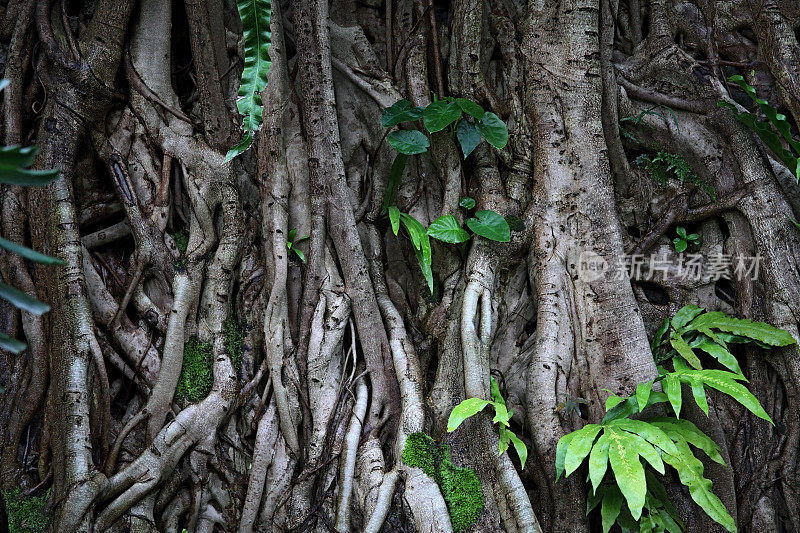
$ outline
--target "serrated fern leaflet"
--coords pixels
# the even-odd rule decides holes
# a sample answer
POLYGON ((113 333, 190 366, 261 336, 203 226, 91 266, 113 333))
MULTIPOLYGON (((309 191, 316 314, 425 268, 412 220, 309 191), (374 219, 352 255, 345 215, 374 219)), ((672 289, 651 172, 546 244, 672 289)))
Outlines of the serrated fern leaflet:
POLYGON ((271 9, 271 0, 238 0, 237 5, 243 29, 244 51, 244 68, 242 73, 237 103, 238 110, 243 116, 242 128, 245 132, 241 141, 235 146, 229 150, 225 158, 226 162, 242 153, 251 145, 254 134, 262 122, 262 105, 261 92, 267 84, 267 75, 270 67, 269 50, 271 39, 270 27, 271 9))

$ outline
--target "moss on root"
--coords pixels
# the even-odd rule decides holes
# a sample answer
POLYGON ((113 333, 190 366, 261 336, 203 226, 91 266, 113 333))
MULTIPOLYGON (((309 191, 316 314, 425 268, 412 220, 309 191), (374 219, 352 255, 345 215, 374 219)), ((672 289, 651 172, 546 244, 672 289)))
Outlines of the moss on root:
POLYGON ((176 399, 192 403, 199 402, 207 396, 213 385, 213 360, 212 347, 210 343, 200 341, 197 337, 191 337, 184 347, 183 364, 176 392, 176 399))
POLYGON ((238 374, 241 368, 242 362, 244 332, 241 324, 231 314, 228 319, 224 322, 225 348, 228 355, 234 368, 238 374))
POLYGON ((51 521, 51 517, 47 508, 47 502, 49 490, 40 496, 24 496, 21 490, 17 488, 12 491, 4 491, 3 496, 5 500, 8 523, 10 533, 34 533, 48 531, 51 521))
POLYGON ((449 446, 436 441, 429 436, 418 432, 408 436, 401 458, 406 465, 419 468, 429 476, 434 479, 439 486, 448 509, 454 531, 465 531, 477 521, 483 510, 484 503, 479 479, 472 469, 453 466, 451 461, 449 446))

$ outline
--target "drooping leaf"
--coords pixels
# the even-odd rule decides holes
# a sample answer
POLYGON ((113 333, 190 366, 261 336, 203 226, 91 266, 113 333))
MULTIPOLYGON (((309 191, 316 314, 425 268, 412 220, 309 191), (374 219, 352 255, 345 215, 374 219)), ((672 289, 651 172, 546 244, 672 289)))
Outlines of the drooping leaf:
POLYGON ((475 125, 467 120, 460 120, 456 129, 456 135, 459 141, 462 151, 464 159, 474 150, 481 141, 481 137, 475 125))
POLYGON ((456 244, 467 241, 470 237, 469 233, 464 230, 458 223, 454 216, 450 215, 445 215, 432 222, 428 228, 427 233, 429 236, 444 242, 456 244))
POLYGON ((766 420, 772 423, 771 419, 753 394, 744 386, 736 381, 743 377, 730 372, 715 370, 695 371, 678 372, 677 376, 683 381, 690 383, 694 380, 701 382, 707 386, 729 395, 759 418, 766 420))
POLYGON ((426 152, 430 144, 428 137, 420 131, 414 130, 402 130, 398 131, 393 131, 388 134, 387 140, 392 147, 402 154, 413 155, 426 152))
POLYGON ((703 369, 699 359, 680 334, 676 334, 671 337, 670 342, 672 346, 678 353, 685 360, 693 367, 696 369, 703 369))
MULTIPOLYGON (((725 464, 719 448, 714 441, 701 431, 691 421, 667 417, 652 417, 644 421, 660 429, 665 433, 675 442, 683 440, 704 451, 710 459, 720 464, 725 464)), ((670 455, 680 455, 670 450, 670 455)))
POLYGON ((432 133, 442 130, 460 118, 462 113, 461 109, 457 103, 451 101, 439 100, 428 105, 423 112, 423 118, 424 124, 427 130, 432 133))
POLYGON ((230 150, 226 156, 226 161, 243 152, 251 144, 253 134, 259 127, 262 121, 262 106, 261 93, 267 83, 267 75, 270 67, 269 48, 271 40, 270 24, 271 12, 271 0, 237 0, 237 6, 242 24, 244 47, 244 62, 237 102, 237 108, 243 117, 242 128, 245 132, 244 138, 238 145, 230 150))
POLYGON ((383 109, 381 116, 381 125, 384 127, 392 127, 402 122, 406 121, 415 120, 423 116, 423 108, 419 107, 415 107, 412 103, 406 100, 400 100, 388 108, 383 109))
POLYGON ((714 342, 708 341, 702 341, 696 346, 718 360, 725 367, 738 374, 742 374, 742 371, 735 356, 732 354, 725 348, 714 342))
POLYGON ((508 430, 509 434, 509 437, 516 451, 521 463, 521 468, 525 469, 524 468, 527 458, 527 448, 525 444, 512 431, 508 430))
POLYGON ((617 485, 625 498, 632 516, 636 521, 640 518, 645 501, 646 485, 644 469, 639 459, 639 454, 633 445, 633 439, 630 433, 619 431, 613 428, 607 428, 606 433, 609 439, 609 459, 616 481, 617 485))
POLYGON ((657 348, 660 346, 664 339, 664 337, 669 328, 670 324, 670 319, 666 318, 656 333, 651 344, 651 351, 656 352, 657 348))
MULTIPOLYGON (((668 526, 665 521, 665 528, 671 533, 681 533, 684 526, 677 510, 671 502, 665 488, 652 472, 646 470, 646 478, 649 496, 657 500, 660 505, 663 506, 664 514, 671 519, 673 526, 668 526)), ((678 453, 676 448, 676 454, 678 453)))
POLYGON ((703 467, 701 462, 694 457, 685 442, 679 441, 675 443, 679 447, 680 453, 678 457, 665 454, 662 459, 678 471, 680 480, 688 488, 692 498, 708 516, 720 524, 732 533, 736 532, 735 522, 717 496, 713 494, 711 481, 703 477, 703 467))
POLYGON ((676 417, 679 417, 682 403, 681 386, 679 381, 672 375, 668 374, 661 382, 664 391, 668 398, 676 417))
POLYGON ((635 393, 639 409, 640 412, 644 410, 647 405, 653 384, 652 380, 648 382, 642 383, 637 384, 636 391, 635 393))
POLYGON ((421 223, 411 216, 405 213, 400 213, 400 219, 408 232, 414 246, 416 256, 422 272, 432 295, 433 292, 433 279, 431 266, 432 264, 432 252, 429 238, 424 227, 421 223))
POLYGON ((603 533, 608 533, 618 518, 623 502, 623 498, 622 493, 618 490, 607 490, 602 500, 601 515, 603 533))
POLYGON ((493 146, 498 149, 504 148, 508 141, 508 131, 505 123, 495 114, 491 112, 486 112, 481 119, 476 124, 476 128, 483 138, 493 146))
POLYGON ((771 346, 787 346, 795 343, 795 340, 789 332, 762 322, 758 322, 746 319, 738 319, 721 312, 709 312, 699 316, 689 323, 688 328, 694 330, 701 330, 705 328, 712 328, 762 342, 771 346))
POLYGON ((694 399, 700 409, 708 416, 709 414, 709 408, 704 386, 701 382, 694 380, 690 382, 694 399))
POLYGON ((463 112, 479 120, 482 119, 485 112, 483 108, 478 104, 470 100, 462 98, 456 98, 455 101, 459 106, 463 112))
POLYGON ((14 339, 4 333, 0 332, 0 349, 6 350, 12 353, 17 354, 21 353, 26 348, 26 344, 16 339, 14 339))
POLYGON ((57 258, 42 254, 24 246, 15 243, 4 238, 0 238, 0 247, 37 263, 49 265, 63 265, 65 262, 57 258))
POLYGON ((388 213, 393 233, 396 235, 398 234, 400 222, 400 214, 399 209, 395 206, 390 206, 388 209, 388 213))
POLYGON ((591 450, 589 457, 589 478, 592 484, 593 490, 596 492, 607 470, 609 447, 608 437, 603 433, 597 440, 591 450))
POLYGON ((478 398, 468 398, 455 407, 451 413, 448 420, 447 429, 448 432, 453 432, 460 426, 463 421, 479 412, 492 402, 478 398))
POLYGON ((247 131, 249 132, 245 132, 242 138, 238 143, 228 150, 224 159, 222 163, 226 163, 247 150, 252 144, 253 138, 252 132, 247 131))
POLYGON ((595 424, 588 424, 581 429, 577 431, 577 435, 571 441, 567 449, 564 463, 565 469, 565 475, 568 476, 579 467, 591 450, 595 439, 598 433, 602 430, 602 426, 595 424))
POLYGON ((475 218, 471 218, 466 221, 467 226, 476 234, 491 240, 501 242, 510 242, 510 229, 506 220, 496 212, 488 210, 478 210, 475 214, 475 218))
POLYGON ((0 297, 8 301, 18 308, 29 312, 36 315, 42 315, 50 310, 50 306, 4 283, 0 282, 0 297))
POLYGON ((47 185, 56 179, 60 173, 56 170, 31 170, 24 168, 31 165, 38 150, 36 146, 23 147, 16 145, 11 146, 0 147, 0 183, 12 185, 33 186, 43 186, 47 185))
POLYGON ((396 195, 401 179, 403 173, 409 156, 403 153, 398 153, 395 158, 391 167, 388 181, 383 203, 382 210, 386 210, 390 206, 395 203, 396 195))
POLYGON ((510 437, 513 433, 508 429, 503 426, 499 426, 499 455, 501 455, 508 449, 510 442, 510 437))
POLYGON ((568 447, 571 442, 575 437, 578 432, 574 431, 567 434, 560 438, 557 444, 555 466, 556 466, 557 480, 558 480, 565 470, 565 460, 568 447))

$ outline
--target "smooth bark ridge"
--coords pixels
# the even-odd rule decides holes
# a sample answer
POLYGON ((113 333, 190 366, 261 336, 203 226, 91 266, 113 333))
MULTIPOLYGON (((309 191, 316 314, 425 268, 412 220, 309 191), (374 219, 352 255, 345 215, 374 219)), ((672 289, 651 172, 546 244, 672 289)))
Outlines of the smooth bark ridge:
MULTIPOLYGON (((239 138, 236 108, 242 31, 235 2, 9 0, 0 12, 4 76, 2 142, 39 145, 35 167, 60 169, 60 179, 44 189, 2 188, 1 235, 65 260, 64 267, 35 266, 4 252, 0 259, 1 280, 51 304, 52 311, 38 318, 0 304, 4 331, 29 343, 21 356, 0 352, 0 489, 46 497, 55 532, 149 531, 454 531, 455 515, 437 481, 402 460, 408 436, 422 431, 448 446, 453 464, 478 474, 484 509, 471 531, 589 532, 583 475, 555 481, 554 450, 561 435, 601 418, 608 393, 627 394, 657 373, 648 342, 662 321, 688 303, 770 323, 798 335, 800 251, 800 189, 791 173, 718 100, 749 106, 749 99, 725 79, 739 73, 795 125, 800 118, 800 7, 793 1, 743 2, 606 0, 272 1, 270 71, 261 126, 251 150, 223 165, 226 150, 239 138), (401 98, 425 107, 435 94, 471 98, 507 122, 509 145, 498 152, 483 143, 464 161, 457 141, 445 131, 432 135, 429 156, 410 160, 397 192, 397 206, 426 225, 442 215, 467 218, 458 201, 464 196, 515 221, 508 245, 475 237, 464 246, 433 242, 434 295, 430 295, 409 239, 395 236, 381 208, 395 151, 387 144, 379 113, 401 98), (760 257, 758 278, 736 271, 731 279, 587 277, 580 270, 586 258, 612 265, 627 252, 679 259, 671 243, 677 225, 701 234, 696 254, 760 257), (497 454, 498 434, 485 413, 446 433, 451 408, 469 396, 487 397, 493 375, 514 412, 512 424, 531 452, 523 470, 515 453, 497 454), (701 181, 653 180, 638 156, 678 154, 701 181), (298 245, 305 262, 287 248, 292 230, 311 237, 298 245)), ((774 427, 711 395, 711 417, 689 408, 689 417, 719 444, 730 468, 706 464, 706 475, 742 531, 800 531, 800 358, 795 347, 767 352, 756 348, 736 352, 753 391, 776 423, 774 427)), ((717 530, 672 477, 663 480, 689 531, 717 530)))

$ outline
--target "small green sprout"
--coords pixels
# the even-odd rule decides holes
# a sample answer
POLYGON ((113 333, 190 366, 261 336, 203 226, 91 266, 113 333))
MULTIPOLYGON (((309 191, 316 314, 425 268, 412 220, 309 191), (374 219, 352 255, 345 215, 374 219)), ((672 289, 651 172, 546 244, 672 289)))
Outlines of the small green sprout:
POLYGON ((308 239, 310 235, 306 235, 301 237, 297 237, 298 228, 295 228, 289 231, 287 242, 287 248, 290 254, 294 252, 304 264, 306 261, 303 252, 296 248, 296 245, 302 241, 308 239))
POLYGON ((686 229, 679 225, 676 229, 677 237, 673 241, 676 252, 680 253, 685 251, 692 244, 699 244, 700 238, 699 234, 693 233, 691 234, 687 234, 686 229))

